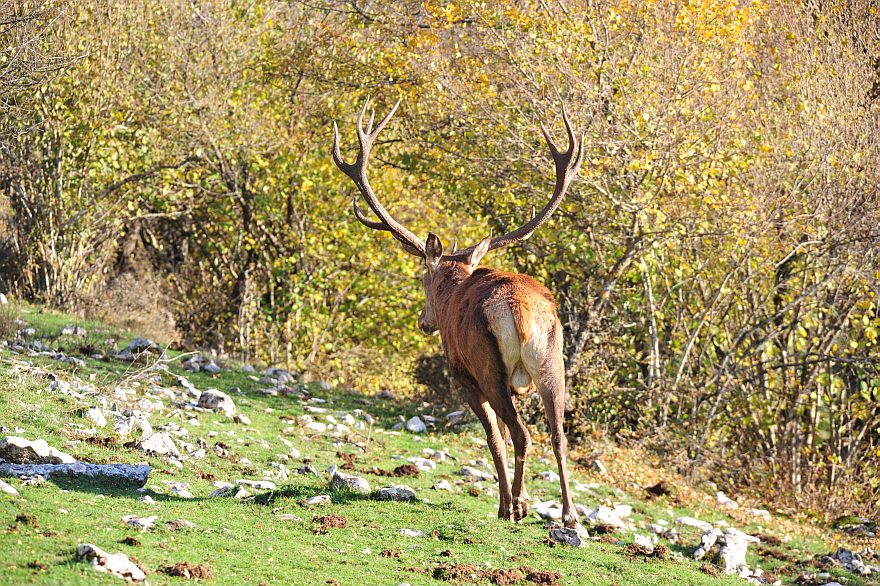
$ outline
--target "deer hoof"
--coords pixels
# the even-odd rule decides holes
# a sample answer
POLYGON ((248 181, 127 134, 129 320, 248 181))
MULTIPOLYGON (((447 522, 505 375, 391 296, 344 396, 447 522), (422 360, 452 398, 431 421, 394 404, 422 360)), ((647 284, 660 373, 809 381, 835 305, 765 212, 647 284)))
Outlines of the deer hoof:
POLYGON ((527 516, 529 510, 529 506, 527 501, 523 498, 515 498, 513 506, 513 520, 519 522, 527 516))

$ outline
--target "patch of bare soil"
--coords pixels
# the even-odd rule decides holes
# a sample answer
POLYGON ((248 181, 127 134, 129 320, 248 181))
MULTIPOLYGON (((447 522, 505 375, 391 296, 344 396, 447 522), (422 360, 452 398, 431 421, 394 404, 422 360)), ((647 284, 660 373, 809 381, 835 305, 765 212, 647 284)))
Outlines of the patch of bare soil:
POLYGON ((401 556, 401 552, 398 550, 385 549, 379 554, 383 557, 398 558, 401 556))
POLYGON ((783 544, 783 541, 778 537, 770 535, 759 533, 754 536, 761 540, 762 543, 773 546, 779 546, 783 544))
POLYGON ((194 474, 200 479, 208 481, 214 481, 218 479, 214 474, 202 470, 194 469, 194 474))
POLYGON ((669 549, 664 545, 657 545, 653 547, 653 550, 641 544, 631 543, 626 548, 626 553, 632 556, 641 556, 647 559, 655 559, 664 560, 668 559, 669 553, 669 549))
POLYGON ((132 536, 127 536, 121 540, 120 539, 120 543, 131 546, 140 546, 143 544, 139 540, 132 536))
POLYGON ((89 436, 85 439, 86 443, 99 446, 104 448, 115 446, 117 443, 116 439, 112 437, 89 436))
POLYGON ((600 523, 592 527, 594 533, 600 535, 612 534, 616 532, 616 527, 612 525, 603 523, 600 523))
POLYGON ((718 577, 722 574, 720 570, 717 566, 707 563, 705 563, 700 566, 700 571, 710 576, 714 577, 718 577))
POLYGON ((338 528, 344 528, 348 527, 348 521, 346 517, 338 515, 332 514, 331 515, 321 516, 317 516, 313 518, 313 522, 319 525, 313 529, 313 532, 317 534, 325 534, 329 529, 338 528))
POLYGON ((205 580, 213 578, 213 573, 206 565, 193 565, 188 562, 180 562, 170 566, 163 566, 159 571, 167 575, 177 577, 194 580, 205 580))
POLYGON ((347 453, 336 451, 336 457, 340 458, 343 462, 341 469, 350 471, 355 470, 355 463, 357 455, 353 453, 347 453))
POLYGON ((533 569, 525 565, 519 568, 503 569, 494 569, 490 570, 467 564, 450 564, 437 566, 433 572, 433 577, 438 580, 451 581, 473 581, 477 582, 486 580, 499 586, 509 585, 524 581, 547 586, 555 586, 559 584, 561 573, 533 569))

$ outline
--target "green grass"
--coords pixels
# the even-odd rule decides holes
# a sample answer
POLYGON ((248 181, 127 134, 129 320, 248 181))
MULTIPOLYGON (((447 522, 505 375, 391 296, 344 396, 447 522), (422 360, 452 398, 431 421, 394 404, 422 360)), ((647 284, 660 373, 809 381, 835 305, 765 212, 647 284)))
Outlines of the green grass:
MULTIPOLYGON (((460 464, 489 455, 472 440, 483 435, 475 424, 423 436, 387 432, 401 414, 407 418, 422 411, 417 405, 371 398, 310 385, 309 391, 328 402, 320 405, 336 416, 361 408, 377 419, 371 432, 359 432, 350 439, 367 444, 363 450, 347 442, 298 430, 282 437, 285 420, 307 412, 302 402, 292 397, 270 397, 257 392, 264 386, 240 370, 228 369, 216 377, 202 373, 187 375, 199 389, 214 387, 229 393, 253 423, 246 427, 213 413, 175 413, 173 406, 149 416, 154 428, 171 421, 190 430, 189 442, 204 438, 209 447, 206 459, 186 462, 182 470, 112 440, 112 422, 97 435, 109 439, 107 445, 85 441, 81 431, 91 425, 81 416, 90 402, 50 392, 44 377, 15 367, 20 358, 0 349, 0 424, 9 429, 23 427, 25 438, 40 438, 80 459, 96 463, 148 461, 154 468, 144 492, 92 482, 48 482, 37 487, 10 480, 22 494, 21 500, 0 494, 0 584, 66 584, 119 583, 117 578, 96 573, 86 564, 74 561, 76 544, 89 542, 111 552, 122 551, 148 570, 150 583, 182 583, 186 581, 156 572, 159 568, 182 561, 210 566, 217 584, 322 584, 335 579, 340 584, 437 584, 433 572, 440 564, 468 564, 489 569, 528 567, 562 573, 562 584, 744 584, 736 577, 713 578, 700 571, 700 564, 689 559, 700 538, 697 530, 681 531, 684 545, 667 543, 685 559, 647 560, 629 555, 622 544, 596 542, 580 549, 547 546, 543 523, 530 516, 521 526, 496 520, 497 497, 484 493, 473 497, 457 486, 459 493, 434 492, 430 487, 443 478, 455 484, 460 464), (337 452, 356 453, 355 468, 375 489, 398 481, 412 486, 422 500, 415 503, 389 503, 337 493, 331 505, 307 507, 304 499, 327 492, 326 468, 343 463, 337 452), (300 461, 286 461, 292 475, 275 490, 248 501, 207 497, 213 489, 209 479, 260 478, 260 472, 290 450, 280 438, 290 441, 323 475, 319 478, 295 474, 300 461), (446 450, 460 462, 441 462, 435 471, 415 478, 392 479, 363 472, 374 465, 387 471, 403 462, 393 457, 421 456, 425 447, 446 450), (122 516, 159 516, 154 528, 141 534, 123 524, 122 516), (316 517, 332 514, 344 516, 349 526, 319 532, 316 517), (171 495, 165 481, 188 482, 196 499, 182 499, 171 495), (197 524, 195 529, 170 530, 164 523, 181 518, 197 524), (228 445, 233 457, 219 458, 210 447, 219 440, 228 445), (399 529, 423 530, 425 537, 403 537, 399 529), (295 514, 304 521, 281 520, 283 514, 295 514), (156 499, 154 505, 139 500, 144 493, 156 499), (140 545, 121 543, 131 535, 140 545), (199 427, 186 422, 197 416, 199 427), (29 515, 26 521, 16 521, 17 515, 29 515)), ((74 368, 46 358, 26 358, 35 367, 95 385, 95 392, 111 396, 115 385, 130 383, 138 369, 120 362, 86 359, 86 368, 74 368)), ((709 520, 726 518, 722 512, 673 504, 665 498, 650 502, 605 484, 592 496, 579 495, 578 501, 591 508, 607 498, 633 505, 637 523, 686 514, 709 520)), ((75 319, 25 306, 22 314, 52 346, 76 356, 84 341, 58 337, 61 327, 75 319)), ((802 564, 783 564, 751 554, 750 563, 770 570, 783 565, 805 570, 812 552, 833 550, 826 542, 800 537, 779 549, 798 555, 802 564)), ((134 334, 113 331, 98 323, 79 324, 89 329, 88 344, 100 349, 105 338, 118 337, 123 347, 134 334)), ((559 499, 558 484, 533 478, 528 482, 531 496, 559 499)), ((535 474, 552 466, 535 462, 538 457, 552 457, 548 446, 537 445, 529 470, 535 474)), ((624 531, 615 537, 625 543, 632 542, 632 535, 624 531)), ((575 481, 595 480, 575 470, 575 481)), ((171 386, 170 376, 159 374, 162 385, 171 386)), ((851 586, 865 583, 848 574, 851 586)), ((146 387, 145 372, 135 378, 146 387)), ((780 576, 791 583, 796 576, 780 576)))

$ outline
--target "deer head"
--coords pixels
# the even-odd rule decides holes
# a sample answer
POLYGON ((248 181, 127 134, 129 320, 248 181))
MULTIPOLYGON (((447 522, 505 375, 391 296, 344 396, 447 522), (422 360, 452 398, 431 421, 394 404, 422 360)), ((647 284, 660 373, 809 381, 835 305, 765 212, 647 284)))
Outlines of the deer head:
POLYGON ((471 274, 487 252, 530 237, 545 222, 559 206, 571 181, 581 166, 583 154, 583 134, 579 138, 573 128, 563 103, 562 111, 569 144, 567 150, 560 151, 542 122, 541 129, 555 165, 556 181, 552 196, 544 208, 514 230, 497 237, 488 237, 475 245, 445 254, 440 239, 430 232, 425 242, 394 219, 377 199, 367 177, 367 165, 375 139, 392 117, 399 105, 399 100, 386 116, 374 126, 374 114, 372 110, 365 128, 364 119, 369 103, 368 98, 358 115, 356 128, 359 144, 359 152, 354 163, 345 162, 340 151, 338 127, 334 121, 334 139, 332 153, 335 164, 353 181, 377 220, 367 218, 360 207, 357 194, 351 199, 355 216, 362 224, 372 229, 390 232, 406 251, 423 259, 426 267, 422 282, 426 297, 426 302, 417 325, 424 333, 435 334, 439 330, 436 309, 438 284, 462 280, 471 274))

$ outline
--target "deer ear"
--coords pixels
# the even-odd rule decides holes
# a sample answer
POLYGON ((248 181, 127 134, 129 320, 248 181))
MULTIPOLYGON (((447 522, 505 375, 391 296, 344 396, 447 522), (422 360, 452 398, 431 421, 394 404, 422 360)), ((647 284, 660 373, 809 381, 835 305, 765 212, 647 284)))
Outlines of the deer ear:
POLYGON ((425 250, 425 262, 428 267, 434 267, 439 263, 443 253, 443 246, 439 238, 434 233, 429 233, 426 241, 425 250))
POLYGON ((487 237, 477 244, 468 256, 467 263, 473 271, 477 266, 488 251, 491 241, 491 237, 487 237))

